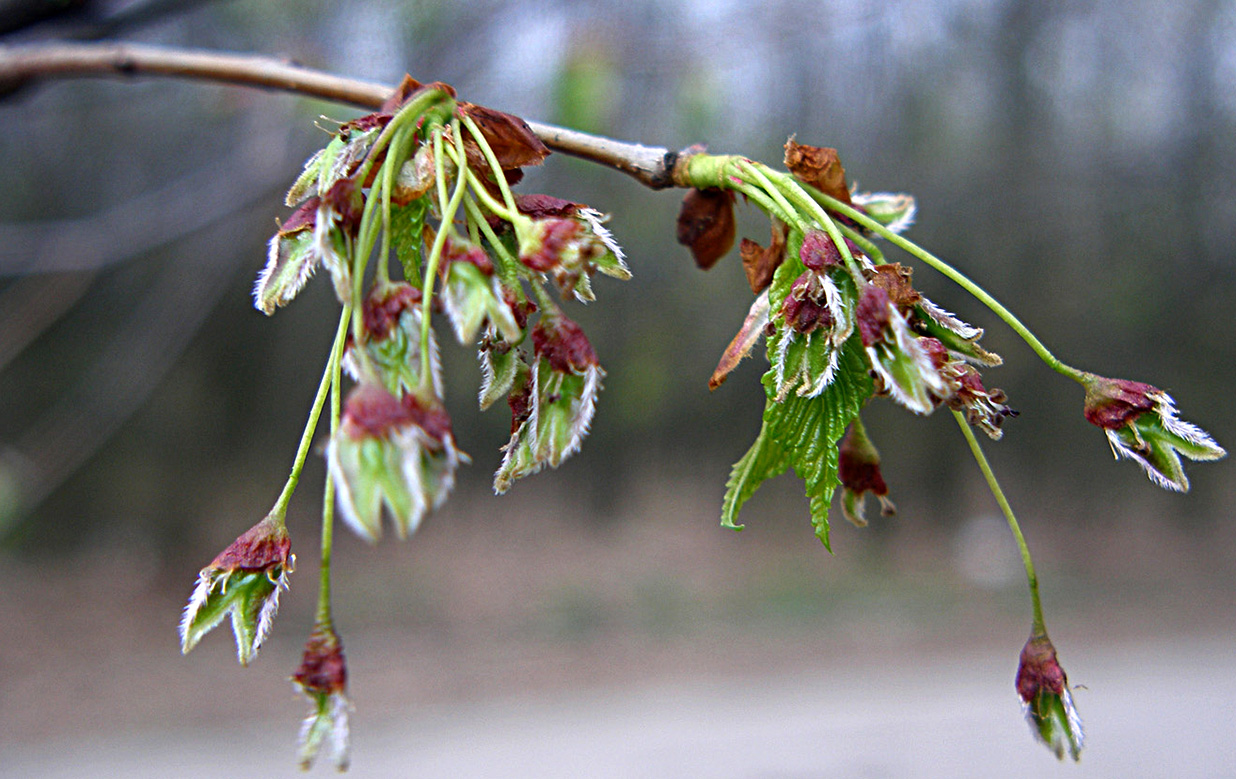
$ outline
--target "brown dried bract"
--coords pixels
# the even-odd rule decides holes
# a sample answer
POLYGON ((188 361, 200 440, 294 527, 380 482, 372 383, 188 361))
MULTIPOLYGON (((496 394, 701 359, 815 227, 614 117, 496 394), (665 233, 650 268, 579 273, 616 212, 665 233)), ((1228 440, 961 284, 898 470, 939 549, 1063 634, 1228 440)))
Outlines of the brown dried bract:
POLYGON ((684 197, 677 223, 677 241, 690 249, 697 266, 706 270, 712 266, 733 247, 736 231, 733 193, 719 188, 690 189, 684 197))
MULTIPOLYGON (((549 150, 522 119, 516 116, 475 104, 459 101, 457 110, 460 114, 472 118, 494 153, 503 171, 512 171, 527 165, 538 165, 550 154, 549 150)), ((465 147, 475 145, 469 135, 465 135, 465 147)), ((471 163, 471 152, 468 157, 471 163)))
POLYGON ((843 169, 836 148, 816 147, 797 143, 792 137, 786 141, 784 162, 788 169, 797 179, 849 205, 851 200, 843 169))
POLYGON ((890 300, 904 313, 922 300, 921 295, 911 286, 912 268, 903 266, 899 263, 891 263, 874 267, 870 279, 872 284, 886 291, 890 300))
POLYGON ((771 225, 770 245, 766 248, 747 238, 742 239, 739 249, 744 270, 752 292, 758 294, 770 285, 775 271, 784 260, 789 226, 775 218, 771 225))

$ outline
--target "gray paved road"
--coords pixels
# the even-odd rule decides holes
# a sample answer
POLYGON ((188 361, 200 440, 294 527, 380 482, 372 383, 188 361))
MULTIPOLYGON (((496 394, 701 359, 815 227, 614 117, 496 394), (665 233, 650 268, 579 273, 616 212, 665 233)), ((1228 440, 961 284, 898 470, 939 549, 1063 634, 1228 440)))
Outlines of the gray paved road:
MULTIPOLYGON (((357 713, 352 777, 866 777, 1236 777, 1236 643, 1229 637, 1171 645, 1119 646, 1069 652, 1062 656, 1076 683, 1086 684, 1076 695, 1090 740, 1081 765, 1061 764, 1031 740, 1014 698, 1009 657, 973 656, 943 660, 927 668, 884 667, 889 659, 765 678, 581 691, 572 694, 415 709, 406 718, 374 722, 357 713)), ((259 723, 249 730, 184 733, 168 730, 88 743, 53 743, 10 749, 0 762, 0 775, 18 777, 124 777, 298 776, 283 733, 259 723)))

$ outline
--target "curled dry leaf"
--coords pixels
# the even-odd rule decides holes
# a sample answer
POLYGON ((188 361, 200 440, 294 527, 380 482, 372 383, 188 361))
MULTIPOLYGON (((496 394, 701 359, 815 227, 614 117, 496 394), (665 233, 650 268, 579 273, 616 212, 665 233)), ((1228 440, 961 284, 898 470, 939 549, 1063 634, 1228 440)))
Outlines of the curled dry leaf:
POLYGON ((770 306, 768 291, 764 289, 754 301, 739 331, 727 347, 709 381, 709 390, 715 390, 725 381, 729 373, 735 369, 741 360, 748 356, 768 325, 770 306))
MULTIPOLYGON (((510 171, 515 171, 524 166, 540 164, 549 154, 549 150, 522 119, 516 116, 461 100, 458 104, 459 114, 470 117, 474 121, 492 150, 509 181, 513 178, 510 171)), ((489 166, 469 135, 465 135, 465 146, 470 165, 486 171, 489 166), (474 149, 478 158, 474 161, 474 149)))
POLYGON ((739 249, 744 270, 753 293, 758 294, 770 285, 775 271, 784 260, 788 231, 788 225, 775 218, 771 226, 770 245, 766 248, 747 238, 742 239, 739 249))
POLYGON ((820 191, 847 204, 852 203, 844 172, 836 148, 816 147, 797 143, 792 137, 786 141, 784 162, 790 172, 799 180, 814 187, 820 191))
POLYGON ((732 192, 715 188, 703 189, 690 189, 684 197, 677 223, 677 242, 689 248, 698 266, 706 270, 712 267, 733 245, 736 232, 734 209, 734 196, 732 192))

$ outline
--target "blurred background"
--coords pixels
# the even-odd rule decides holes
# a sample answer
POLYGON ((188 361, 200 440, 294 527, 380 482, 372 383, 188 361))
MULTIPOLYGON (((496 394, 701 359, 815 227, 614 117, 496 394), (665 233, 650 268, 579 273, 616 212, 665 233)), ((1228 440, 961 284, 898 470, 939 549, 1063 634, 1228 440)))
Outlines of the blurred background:
MULTIPOLYGON (((476 356, 443 340, 449 404, 460 444, 474 457, 447 506, 406 543, 338 537, 336 603, 352 675, 357 775, 872 776, 927 775, 1218 775, 1234 765, 1236 493, 1228 461, 1191 467, 1187 497, 1155 489, 1133 463, 1114 463, 1103 435, 1081 419, 1081 389, 1052 373, 996 318, 925 267, 914 282, 939 304, 988 329, 984 343, 1007 361, 984 376, 1022 413, 988 450, 1038 561, 1048 621, 1090 732, 1081 767, 1061 766, 1027 734, 1011 683, 1030 617, 1018 555, 949 415, 916 418, 884 401, 865 414, 899 512, 859 532, 836 516, 831 557, 813 538, 800 482, 790 475, 767 484, 744 510, 742 535, 717 527, 725 480, 760 428, 762 358, 750 359, 713 394, 706 381, 751 301, 736 253, 705 274, 673 240, 679 192, 650 192, 619 174, 556 155, 520 185, 606 210, 636 278, 598 281, 596 304, 572 307, 609 374, 590 438, 571 461, 494 498, 489 483, 510 428, 505 410, 475 411, 476 356)), ((910 237, 953 263, 1013 309, 1064 361, 1101 374, 1147 381, 1171 392, 1188 418, 1230 448, 1236 203, 1236 3, 1201 0, 781 2, 565 2, 86 0, 57 4, 2 0, 0 43, 103 38, 276 55, 336 73, 394 84, 404 74, 451 83, 465 99, 533 118, 676 150, 693 143, 778 163, 785 138, 838 148, 852 183, 916 195, 921 210, 910 237)), ((282 486, 332 338, 338 304, 320 279, 270 320, 252 308, 249 294, 287 187, 326 135, 318 126, 359 113, 310 99, 206 84, 144 79, 53 82, 0 97, 0 749, 0 775, 72 775, 126 767, 137 775, 207 775, 222 763, 288 776, 301 704, 287 683, 312 618, 322 463, 312 456, 288 518, 300 564, 273 635, 253 668, 239 669, 225 627, 182 659, 175 628, 197 570, 267 511, 282 486)), ((745 212, 739 234, 766 241, 767 220, 745 212)))

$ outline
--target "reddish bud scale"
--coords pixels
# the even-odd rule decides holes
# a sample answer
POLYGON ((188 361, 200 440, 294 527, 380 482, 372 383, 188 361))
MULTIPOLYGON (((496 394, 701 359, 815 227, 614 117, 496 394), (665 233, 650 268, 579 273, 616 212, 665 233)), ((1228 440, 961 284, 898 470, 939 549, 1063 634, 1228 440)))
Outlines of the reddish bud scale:
POLYGON ((341 693, 346 689, 347 677, 346 664, 342 649, 342 644, 336 633, 331 629, 314 628, 306 644, 301 664, 292 676, 292 680, 308 693, 331 694, 341 693))
POLYGON ((1022 650, 1016 681, 1016 686, 1019 696, 1027 703, 1031 703, 1042 691, 1059 696, 1064 693, 1068 678, 1057 660, 1056 651, 1047 636, 1032 637, 1022 650))
POLYGON ((350 393, 345 403, 342 424, 344 432, 354 440, 365 438, 386 438, 397 428, 417 427, 438 442, 443 442, 451 433, 450 417, 440 405, 423 405, 413 394, 404 394, 400 400, 377 384, 360 384, 350 393))
POLYGON ((538 310, 536 304, 529 300, 518 301, 513 290, 503 286, 502 289, 503 300, 510 309, 520 330, 525 330, 529 316, 538 310))
POLYGON ((1085 417, 1090 423, 1105 429, 1118 429, 1130 423, 1142 414, 1154 408, 1155 402, 1151 396, 1156 395, 1162 396, 1162 391, 1152 385, 1128 380, 1094 377, 1086 385, 1086 395, 1084 411, 1085 417))
POLYGON ((553 217, 540 221, 544 225, 540 248, 532 254, 519 259, 528 267, 539 272, 546 272, 559 265, 562 253, 567 249, 571 241, 575 239, 581 227, 577 222, 567 219, 553 217))
POLYGON ((736 223, 734 213, 734 194, 730 191, 717 188, 703 189, 690 189, 684 197, 677 221, 677 241, 690 249, 697 266, 705 270, 711 268, 733 245, 736 233, 736 223))
POLYGON ((452 433, 450 416, 440 404, 423 405, 414 395, 405 394, 401 403, 408 412, 413 424, 439 443, 444 442, 452 433))
POLYGON ((831 238, 823 232, 813 230, 806 233, 799 254, 800 258, 805 266, 809 269, 820 272, 840 265, 842 261, 841 253, 831 238))
POLYGON ((569 318, 560 317, 543 317, 534 328, 531 334, 535 353, 539 356, 547 359, 554 370, 561 372, 581 372, 592 366, 599 365, 595 352, 581 328, 569 318))
POLYGON ((856 322, 864 347, 870 347, 883 339, 884 332, 889 324, 889 295, 883 288, 873 285, 867 285, 863 290, 856 308, 856 322))
POLYGON ((495 270, 492 261, 480 247, 470 242, 462 242, 454 240, 448 236, 444 246, 444 257, 447 262, 442 265, 442 274, 447 272, 447 263, 453 262, 464 262, 472 264, 478 268, 487 276, 492 276, 495 270))
POLYGON ((947 347, 937 338, 925 336, 918 339, 919 344, 932 361, 933 367, 940 369, 944 368, 951 360, 947 347))
POLYGON ((291 542, 285 527, 266 518, 244 533, 215 558, 209 567, 221 571, 252 570, 265 570, 277 565, 287 565, 290 555, 291 542))
POLYGON ((324 205, 339 214, 340 226, 345 232, 354 233, 361 221, 363 210, 363 202, 358 191, 356 181, 350 178, 345 178, 336 182, 321 199, 324 205))
POLYGON ((365 301, 362 313, 364 330, 370 339, 385 339, 397 325, 400 317, 405 310, 420 304, 422 297, 421 290, 406 283, 399 283, 381 287, 376 286, 365 301))
POLYGON ((582 205, 546 194, 527 194, 523 195, 515 195, 516 208, 522 213, 535 219, 550 217, 566 218, 575 216, 582 205))
POLYGON ((279 227, 278 234, 282 236, 291 235, 304 230, 314 229, 316 223, 316 214, 321 201, 319 197, 313 196, 296 208, 290 216, 279 227))
POLYGON ((384 128, 389 122, 394 113, 384 111, 378 111, 344 123, 339 128, 340 136, 346 136, 353 132, 363 133, 370 130, 384 128))
POLYGON ((888 294, 889 298, 901 312, 907 312, 922 301, 922 296, 911 286, 912 269, 896 263, 890 263, 875 267, 869 275, 871 284, 885 290, 888 294))

